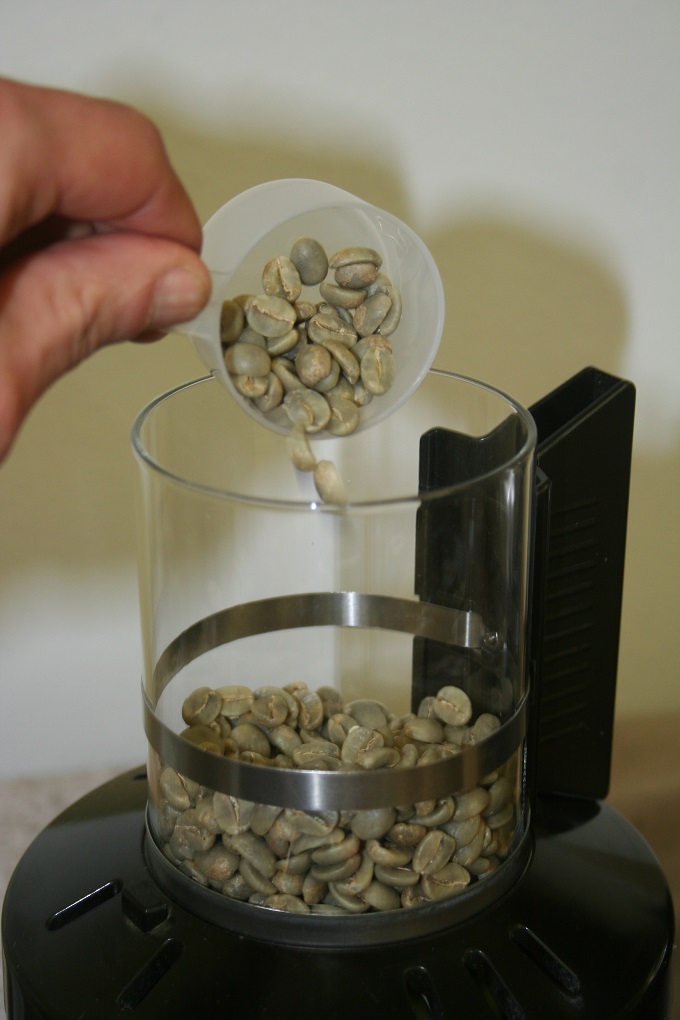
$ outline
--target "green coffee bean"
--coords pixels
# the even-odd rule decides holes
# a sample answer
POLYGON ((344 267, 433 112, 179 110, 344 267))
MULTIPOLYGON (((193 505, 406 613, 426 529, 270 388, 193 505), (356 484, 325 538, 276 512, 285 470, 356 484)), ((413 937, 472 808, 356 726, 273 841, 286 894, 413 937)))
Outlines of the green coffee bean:
POLYGON ((328 737, 342 748, 345 739, 350 730, 357 724, 355 719, 343 712, 337 712, 328 719, 327 727, 328 737))
POLYGON ((354 388, 347 380, 344 376, 340 376, 339 380, 335 387, 328 392, 327 399, 345 400, 349 403, 352 403, 354 399, 354 388))
POLYGON ((323 723, 323 703, 319 695, 316 691, 302 690, 294 695, 299 707, 298 723, 301 729, 313 730, 318 728, 323 723))
POLYGON ((387 392, 393 384, 396 373, 396 363, 393 354, 386 350, 373 347, 368 349, 361 359, 361 378, 367 390, 375 395, 381 395, 387 392))
POLYGON ((263 836, 268 833, 283 809, 279 807, 270 805, 254 804, 250 816, 250 825, 251 829, 256 835, 263 836))
POLYGON ((371 248, 359 246, 351 246, 339 249, 329 258, 328 263, 330 268, 334 269, 358 263, 373 263, 378 269, 382 264, 382 258, 378 252, 371 248))
POLYGON ((377 701, 363 698, 361 699, 356 699, 346 704, 345 710, 359 725, 370 729, 377 730, 387 725, 389 713, 385 705, 377 701))
POLYGON ((222 343, 229 344, 235 341, 243 329, 245 324, 245 315, 243 307, 234 300, 227 299, 223 303, 221 308, 220 325, 220 338, 222 343))
POLYGON ((456 808, 454 818, 460 821, 481 814, 488 806, 490 798, 488 791, 481 787, 477 787, 470 791, 457 795, 455 799, 456 803, 456 808))
POLYGON ((319 285, 319 291, 323 299, 330 304, 340 308, 350 309, 354 310, 362 303, 366 296, 366 291, 363 289, 351 289, 342 287, 334 283, 325 281, 319 285))
POLYGON ((387 885, 400 890, 415 886, 420 880, 420 874, 409 867, 403 866, 393 866, 376 864, 375 869, 375 875, 378 880, 387 885))
POLYGON ((271 359, 266 350, 253 344, 244 342, 238 342, 227 347, 224 356, 225 365, 230 374, 250 376, 267 376, 271 367, 271 359))
POLYGON ((321 866, 336 864, 347 860, 359 852, 361 845, 360 840, 353 834, 348 834, 340 842, 318 848, 311 852, 311 858, 314 863, 321 866))
MULTIPOLYGON (((255 866, 247 857, 242 857, 239 866, 239 870, 245 879, 249 886, 263 897, 273 896, 280 892, 279 888, 271 881, 259 872, 255 866)), ((263 903, 264 900, 256 899, 255 896, 249 896, 249 903, 263 903)), ((271 877, 276 878, 279 873, 277 870, 271 877)))
POLYGON ((358 334, 363 337, 377 333, 389 311, 392 303, 390 298, 387 294, 377 293, 368 297, 356 310, 353 321, 358 334))
POLYGON ((262 275, 262 285, 266 294, 284 299, 291 304, 300 297, 302 286, 301 278, 297 268, 291 260, 283 255, 270 260, 265 264, 262 275))
POLYGON ((335 310, 331 312, 319 311, 310 318, 308 325, 308 333, 309 339, 318 343, 330 340, 335 340, 347 347, 351 347, 356 343, 358 334, 355 329, 337 314, 335 310))
POLYGON ((363 913, 367 911, 369 907, 368 903, 357 896, 343 892, 337 883, 329 883, 329 894, 332 902, 343 908, 345 913, 354 914, 363 913))
POLYGON ((246 325, 238 337, 236 342, 243 343, 249 343, 261 348, 267 349, 268 341, 264 336, 253 329, 250 326, 246 325))
POLYGON ((248 884, 242 874, 238 871, 222 885, 222 892, 231 898, 241 901, 247 901, 253 893, 252 889, 248 884))
POLYGON ((280 694, 270 693, 254 699, 251 709, 257 723, 261 726, 263 726, 270 730, 284 723, 288 714, 288 704, 280 694))
POLYGON ((210 723, 219 715, 222 705, 222 698, 210 687, 197 687, 197 690, 193 692, 181 707, 181 716, 189 726, 198 723, 210 723))
POLYGON ((304 744, 294 752, 292 756, 294 764, 299 768, 315 770, 335 771, 340 768, 340 760, 336 755, 321 750, 313 744, 304 744))
POLYGON ((358 870, 362 860, 361 854, 357 853, 347 858, 334 863, 324 865, 320 864, 313 864, 310 870, 313 875, 319 880, 330 883, 346 880, 358 870))
POLYGON ((228 849, 240 855, 242 859, 240 869, 243 874, 242 864, 245 858, 257 871, 266 878, 271 879, 276 870, 276 857, 261 837, 257 836, 250 831, 229 835, 225 834, 223 841, 228 849))
POLYGON ((342 266, 336 269, 334 274, 335 282, 340 286, 344 288, 357 289, 365 289, 374 281, 378 274, 378 267, 370 262, 357 262, 342 266))
POLYGON ((305 430, 302 425, 295 425, 289 432, 286 438, 286 442, 289 456, 294 466, 301 471, 313 471, 316 464, 316 460, 309 444, 305 430))
POLYGON ((370 858, 375 864, 390 867, 402 867, 406 865, 410 862, 412 855, 412 850, 410 849, 391 846, 385 846, 379 839, 369 839, 366 843, 366 852, 370 858))
POLYGON ((487 713, 482 713, 477 718, 475 722, 470 729, 465 741, 466 745, 477 743, 484 739, 492 733, 499 729, 501 724, 499 719, 494 715, 487 713))
POLYGON ((317 693, 322 702, 324 714, 324 718, 328 719, 336 713, 343 711, 343 706, 342 695, 336 688, 328 686, 322 686, 317 689, 317 693))
POLYGON ((216 844, 206 851, 197 851, 194 857, 195 866, 211 885, 218 887, 235 874, 240 860, 239 856, 229 851, 221 844, 216 844))
POLYGON ((326 277, 328 270, 328 258, 321 244, 313 238, 307 237, 300 237, 294 243, 290 252, 290 260, 295 266, 304 285, 315 285, 321 283, 326 277))
POLYGON ((378 732, 369 728, 355 724, 348 732, 342 746, 341 753, 341 757, 344 762, 354 762, 360 752, 365 752, 376 748, 380 748, 384 746, 384 737, 378 732))
POLYGON ((278 337, 273 337, 265 340, 266 348, 271 358, 282 356, 293 351, 298 347, 300 340, 300 332, 296 327, 278 337))
POLYGON ((286 855, 277 861, 277 868, 284 873, 294 875, 300 875, 304 877, 310 869, 312 860, 311 854, 307 851, 296 854, 286 853, 286 855))
POLYGON ((309 871, 304 878, 302 889, 302 897, 304 902, 308 904, 320 904, 327 894, 328 888, 328 884, 317 878, 309 871))
POLYGON ((337 827, 338 813, 333 811, 321 812, 306 812, 301 810, 288 808, 284 810, 285 818, 297 834, 304 834, 314 836, 327 836, 337 827))
POLYGON ((266 414, 279 407, 282 402, 284 393, 282 384, 280 380, 274 372, 270 372, 267 378, 267 387, 264 393, 254 398, 254 404, 262 413, 266 414))
POLYGON ((357 408, 358 409, 365 407, 373 400, 373 394, 368 391, 360 378, 354 385, 353 390, 353 401, 357 408))
POLYGON ((187 728, 180 733, 181 737, 191 743, 203 749, 213 753, 222 754, 224 750, 224 742, 217 732, 209 727, 204 725, 199 724, 187 728))
POLYGON ((252 376, 240 374, 235 374, 230 376, 235 388, 241 395, 254 402, 258 400, 262 400, 267 394, 269 387, 268 376, 252 376))
POLYGON ((366 770, 372 770, 382 768, 390 768, 396 766, 400 760, 400 754, 398 750, 392 747, 380 747, 359 751, 355 760, 357 765, 366 770))
POLYGON ((512 785, 508 779, 504 777, 500 777, 491 784, 488 790, 489 796, 489 801, 487 807, 484 812, 485 816, 488 814, 493 814, 497 812, 511 801, 513 790, 512 785))
POLYGON ((470 874, 465 868, 454 862, 450 862, 436 873, 423 875, 421 882, 421 887, 424 895, 430 900, 437 901, 457 895, 467 887, 470 881, 470 874))
MULTIPOLYGON (((327 431, 333 435, 340 436, 346 436, 352 434, 358 427, 360 420, 360 414, 359 407, 350 400, 328 393, 327 398, 330 411, 330 418, 326 425, 327 431)), ((339 375, 340 369, 338 363, 334 362, 339 375)))
POLYGON ((204 829, 195 808, 188 808, 180 814, 177 819, 172 837, 175 841, 178 848, 187 849, 191 851, 205 851, 211 848, 215 842, 215 834, 204 829))
POLYGON ((416 717, 406 723, 403 730, 409 741, 413 740, 428 743, 440 743, 444 738, 444 730, 442 725, 435 719, 426 719, 416 717))
POLYGON ((378 333, 374 333, 363 337, 354 345, 353 352, 360 362, 364 355, 369 349, 373 351, 383 350, 393 354, 393 348, 389 338, 378 333))
POLYGON ((396 813, 392 807, 368 809, 356 811, 351 821, 351 831, 361 839, 367 840, 373 838, 381 838, 392 827, 396 818, 396 813))
POLYGON ((254 807, 252 803, 223 793, 215 792, 213 796, 213 810, 216 822, 221 831, 230 835, 248 831, 251 825, 251 818, 254 807))
POLYGON ((396 890, 378 880, 374 880, 361 895, 361 898, 370 906, 379 911, 384 911, 398 909, 401 905, 401 899, 396 890))
POLYGON ((330 460, 322 460, 317 462, 313 474, 315 486, 319 497, 326 503, 342 504, 347 502, 346 493, 336 467, 330 460))
POLYGON ((402 302, 401 295, 398 289, 390 285, 386 292, 391 302, 390 308, 382 321, 380 325, 380 331, 383 336, 391 335, 397 328, 401 319, 402 311, 402 302))
POLYGON ((196 802, 195 809, 200 826, 207 831, 217 834, 220 830, 220 826, 215 813, 213 794, 208 792, 204 794, 200 795, 196 802))
POLYGON ((161 772, 159 778, 159 787, 162 794, 170 805, 177 810, 180 811, 187 809, 191 804, 191 800, 187 787, 187 780, 173 769, 169 767, 165 767, 161 772))
MULTIPOLYGON (((249 294, 244 293, 237 295, 232 299, 243 308, 244 316, 255 295, 249 294)), ((375 287, 375 284, 372 286, 375 287)))
POLYGON ((419 843, 414 850, 411 862, 412 869, 420 874, 433 874, 440 870, 450 859, 456 847, 455 840, 446 833, 438 829, 432 829, 419 843))
POLYGON ((254 699, 251 690, 247 687, 240 685, 232 685, 223 687, 217 689, 217 693, 222 697, 222 707, 221 714, 231 718, 239 716, 250 710, 254 699))
POLYGON ((298 353, 295 359, 295 366, 299 379, 308 387, 312 388, 328 377, 331 371, 332 359, 330 351, 325 347, 317 343, 309 343, 298 353))
POLYGON ((501 828, 513 819, 514 811, 512 803, 508 803, 503 807, 501 807, 498 811, 485 815, 486 822, 490 829, 494 829, 501 828))
POLYGON ((344 895, 353 896, 360 896, 363 891, 368 887, 373 879, 374 871, 374 863, 364 851, 359 868, 348 878, 333 884, 336 891, 344 895))
MULTIPOLYGON (((318 304, 317 311, 326 314, 330 314, 339 318, 349 325, 353 326, 353 313, 351 309, 338 307, 322 301, 318 304)), ((355 335, 355 343, 356 341, 356 331, 354 331, 355 335)))
MULTIPOLYGON (((331 365, 329 373, 316 384, 314 388, 318 393, 328 394, 337 385, 340 375, 340 367, 337 361, 331 358, 331 365)), ((325 427, 330 431, 330 423, 325 427)))
POLYGON ((281 383, 284 393, 288 393, 296 389, 305 389, 304 384, 298 377, 293 364, 289 360, 284 357, 275 357, 271 363, 271 369, 281 383))
POLYGON ((266 337, 275 337, 283 335, 293 328, 296 318, 294 308, 283 298, 266 294, 255 296, 246 311, 246 318, 248 323, 252 328, 266 337))
POLYGON ((414 767, 418 763, 419 755, 418 747, 412 743, 405 743, 400 749, 400 760, 396 767, 399 768, 407 768, 414 767))
POLYGON ((469 697, 464 690, 454 686, 449 686, 439 689, 433 704, 434 714, 446 724, 456 726, 467 725, 472 715, 472 705, 469 697))
POLYGON ((462 846, 458 846, 452 855, 452 860, 462 866, 467 867, 472 863, 478 859, 482 851, 486 833, 486 826, 481 824, 474 838, 467 844, 462 846))
POLYGON ((236 744, 240 752, 254 752, 265 758, 271 757, 271 747, 268 739, 261 729, 254 725, 248 722, 240 722, 233 728, 231 738, 236 744))
POLYGON ((315 314, 318 309, 317 303, 303 299, 299 299, 292 303, 296 314, 296 322, 301 323, 306 322, 315 314))

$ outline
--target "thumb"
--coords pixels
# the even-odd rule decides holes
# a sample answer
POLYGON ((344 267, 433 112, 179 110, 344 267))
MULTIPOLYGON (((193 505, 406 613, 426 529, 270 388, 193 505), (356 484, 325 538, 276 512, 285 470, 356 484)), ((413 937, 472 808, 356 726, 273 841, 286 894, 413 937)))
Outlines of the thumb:
POLYGON ((102 346, 127 339, 142 338, 195 316, 207 302, 210 294, 210 277, 204 264, 192 250, 174 242, 138 234, 110 233, 56 243, 11 266, 0 278, 0 460, 8 450, 26 414, 38 398, 54 381, 102 346))

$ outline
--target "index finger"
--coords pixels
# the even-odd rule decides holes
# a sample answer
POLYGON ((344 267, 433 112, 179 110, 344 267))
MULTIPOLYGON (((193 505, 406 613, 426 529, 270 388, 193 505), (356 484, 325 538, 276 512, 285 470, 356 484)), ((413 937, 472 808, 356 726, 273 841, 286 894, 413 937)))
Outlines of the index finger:
POLYGON ((172 240, 201 251, 201 226, 191 202, 169 161, 159 131, 145 116, 130 107, 108 100, 97 99, 61 90, 34 86, 0 78, 0 122, 3 126, 3 143, 0 149, 0 243, 4 243, 52 214, 72 220, 93 222, 101 229, 123 229, 172 240))

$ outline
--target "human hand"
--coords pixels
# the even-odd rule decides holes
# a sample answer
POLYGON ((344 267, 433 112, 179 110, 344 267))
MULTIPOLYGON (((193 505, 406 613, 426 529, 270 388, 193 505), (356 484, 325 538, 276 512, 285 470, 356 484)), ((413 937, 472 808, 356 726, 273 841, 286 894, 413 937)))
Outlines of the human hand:
POLYGON ((3 137, 0 152, 0 460, 6 455, 29 409, 52 382, 103 345, 127 339, 155 339, 173 324, 192 318, 209 300, 210 275, 200 259, 201 227, 189 198, 170 165, 157 129, 143 116, 128 107, 67 92, 31 86, 0 78, 0 121, 3 137))

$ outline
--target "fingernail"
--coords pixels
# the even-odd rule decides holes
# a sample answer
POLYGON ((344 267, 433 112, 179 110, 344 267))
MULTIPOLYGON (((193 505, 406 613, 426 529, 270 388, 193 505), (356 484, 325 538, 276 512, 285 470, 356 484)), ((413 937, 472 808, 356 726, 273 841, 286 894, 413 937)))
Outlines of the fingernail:
POLYGON ((205 278, 184 267, 175 267, 158 281, 154 294, 154 298, 147 329, 165 329, 171 326, 188 320, 197 315, 207 302, 209 295, 209 283, 205 278))

